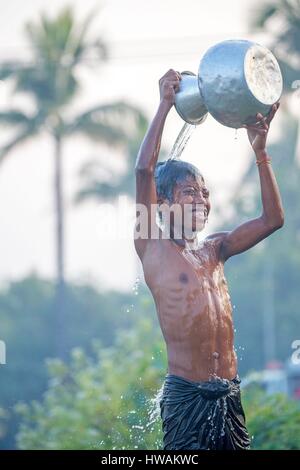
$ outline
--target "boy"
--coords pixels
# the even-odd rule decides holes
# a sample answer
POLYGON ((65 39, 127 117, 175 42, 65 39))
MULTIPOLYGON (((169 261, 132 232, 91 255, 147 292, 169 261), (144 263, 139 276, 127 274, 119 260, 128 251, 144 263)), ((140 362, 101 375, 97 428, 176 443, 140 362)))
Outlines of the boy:
MULTIPOLYGON (((210 210, 209 192, 199 171, 191 164, 178 160, 170 160, 157 164, 162 134, 167 115, 174 103, 181 77, 177 71, 169 70, 160 80, 160 104, 141 146, 136 163, 136 188, 137 216, 141 207, 147 208, 146 235, 139 238, 135 235, 135 247, 143 266, 145 280, 154 298, 160 324, 167 348, 168 360, 168 372, 165 378, 160 404, 163 432, 164 449, 248 449, 250 442, 240 398, 239 378, 237 374, 237 359, 235 354, 231 304, 223 268, 224 263, 232 256, 247 250, 284 225, 284 217, 280 194, 265 146, 270 123, 279 107, 279 103, 273 106, 267 118, 257 113, 257 124, 246 127, 250 143, 255 153, 260 179, 263 210, 261 216, 242 224, 230 232, 218 232, 207 237, 201 244, 197 244, 197 235, 207 220, 210 210), (153 227, 157 226, 153 209, 159 205, 161 217, 167 207, 175 207, 168 220, 158 231, 158 237, 152 237, 153 227), (174 216, 181 211, 183 216, 180 221, 174 216)), ((137 221, 136 229, 140 228, 141 222, 137 221)))

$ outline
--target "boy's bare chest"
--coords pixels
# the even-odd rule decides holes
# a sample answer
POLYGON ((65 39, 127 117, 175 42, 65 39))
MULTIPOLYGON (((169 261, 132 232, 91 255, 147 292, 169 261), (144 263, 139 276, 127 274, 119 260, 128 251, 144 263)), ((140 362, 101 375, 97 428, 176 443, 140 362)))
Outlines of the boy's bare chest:
POLYGON ((153 253, 144 264, 144 272, 146 281, 153 293, 158 291, 171 294, 174 292, 186 293, 189 297, 194 295, 197 291, 198 294, 213 290, 225 282, 222 264, 218 260, 215 254, 215 250, 212 244, 206 243, 198 250, 183 250, 169 242, 158 254, 153 253))
POLYGON ((178 324, 182 330, 182 333, 192 336, 194 331, 199 332, 201 328, 206 330, 214 331, 222 325, 227 329, 227 324, 232 325, 230 299, 222 265, 219 261, 212 250, 206 250, 204 245, 202 250, 195 252, 190 251, 185 253, 175 252, 161 254, 159 265, 155 264, 154 259, 148 262, 153 264, 152 269, 145 273, 145 278, 154 298, 161 324, 165 332, 178 331, 178 324))

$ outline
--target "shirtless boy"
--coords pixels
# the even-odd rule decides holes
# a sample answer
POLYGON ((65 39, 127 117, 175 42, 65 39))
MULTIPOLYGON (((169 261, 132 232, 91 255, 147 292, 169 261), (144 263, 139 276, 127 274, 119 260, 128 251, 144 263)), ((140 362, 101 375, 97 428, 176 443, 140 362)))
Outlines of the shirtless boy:
POLYGON ((270 124, 279 106, 275 103, 267 117, 257 114, 257 124, 246 127, 250 143, 255 154, 261 189, 262 211, 261 215, 240 225, 231 231, 214 233, 197 245, 197 236, 209 216, 210 208, 209 192, 202 175, 196 167, 186 162, 176 159, 157 163, 165 120, 174 103, 181 79, 180 73, 171 69, 159 80, 160 98, 158 109, 142 143, 136 162, 136 202, 147 209, 147 225, 146 236, 138 237, 137 233, 141 223, 138 209, 135 239, 135 248, 142 263, 145 279, 154 299, 160 324, 167 348, 168 368, 160 401, 164 449, 248 449, 250 442, 240 397, 240 381, 237 371, 237 360, 234 348, 234 334, 231 305, 224 273, 224 263, 232 256, 249 249, 284 225, 284 217, 280 194, 266 149, 266 142, 270 124), (150 209, 159 205, 180 207, 183 215, 180 224, 172 212, 168 223, 159 225, 159 237, 152 237, 150 227, 157 226, 156 212, 150 209), (190 207, 190 217, 186 216, 185 207, 190 207), (165 237, 166 228, 169 235, 165 237))

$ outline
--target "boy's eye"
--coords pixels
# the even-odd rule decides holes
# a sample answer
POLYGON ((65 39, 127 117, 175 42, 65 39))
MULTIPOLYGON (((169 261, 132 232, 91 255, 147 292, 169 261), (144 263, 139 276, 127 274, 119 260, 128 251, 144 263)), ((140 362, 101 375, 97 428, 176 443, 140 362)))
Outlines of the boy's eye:
POLYGON ((192 188, 188 189, 187 188, 184 192, 184 194, 194 194, 195 192, 196 191, 192 188))

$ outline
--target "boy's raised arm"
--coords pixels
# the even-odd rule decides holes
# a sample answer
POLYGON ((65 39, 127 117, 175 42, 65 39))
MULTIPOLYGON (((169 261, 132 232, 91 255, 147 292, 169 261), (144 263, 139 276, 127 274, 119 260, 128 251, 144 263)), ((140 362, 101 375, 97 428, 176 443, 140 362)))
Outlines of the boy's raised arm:
POLYGON ((256 162, 258 166, 261 189, 261 196, 263 209, 261 217, 251 220, 242 224, 232 231, 224 233, 221 247, 221 257, 225 260, 234 255, 250 248, 284 225, 284 213, 279 190, 274 173, 270 165, 271 160, 266 151, 266 140, 270 124, 279 106, 278 102, 265 119, 261 114, 257 114, 258 122, 255 126, 246 126, 250 143, 256 155, 256 162))
MULTIPOLYGON (((154 177, 154 173, 160 149, 163 130, 166 118, 175 101, 175 94, 178 90, 181 77, 179 73, 173 70, 169 70, 159 81, 160 93, 160 101, 158 109, 144 138, 138 154, 135 167, 136 183, 136 195, 137 211, 136 216, 140 219, 140 205, 142 205, 147 212, 147 229, 148 239, 150 238, 151 230, 151 223, 155 223, 155 220, 151 220, 151 204, 157 204, 156 189, 154 177)), ((138 254, 142 259, 147 243, 147 239, 139 238, 135 238, 135 247, 138 254)))

